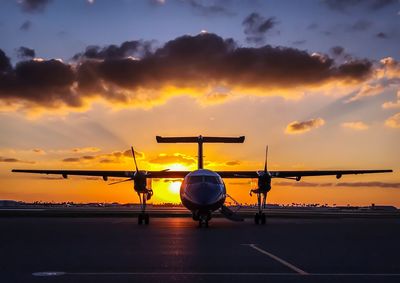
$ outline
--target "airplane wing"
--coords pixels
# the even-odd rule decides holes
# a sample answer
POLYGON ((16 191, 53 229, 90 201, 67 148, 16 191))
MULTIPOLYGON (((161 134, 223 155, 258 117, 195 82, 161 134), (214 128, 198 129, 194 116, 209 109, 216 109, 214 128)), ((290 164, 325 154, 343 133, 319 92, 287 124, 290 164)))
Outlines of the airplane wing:
MULTIPOLYGON (((120 177, 129 178, 134 176, 135 171, 121 171, 99 170, 43 170, 21 169, 13 169, 12 172, 28 173, 41 174, 47 174, 60 175, 66 178, 71 175, 84 176, 97 176, 101 177, 106 180, 110 177, 120 177)), ((191 171, 146 171, 147 178, 183 178, 191 171)))
MULTIPOLYGON (((273 178, 296 178, 300 179, 301 177, 310 176, 324 176, 333 175, 339 178, 343 175, 350 175, 378 173, 382 173, 393 172, 393 170, 308 170, 306 171, 269 171, 269 172, 273 178)), ((260 172, 264 171, 215 171, 223 178, 258 178, 260 172)))

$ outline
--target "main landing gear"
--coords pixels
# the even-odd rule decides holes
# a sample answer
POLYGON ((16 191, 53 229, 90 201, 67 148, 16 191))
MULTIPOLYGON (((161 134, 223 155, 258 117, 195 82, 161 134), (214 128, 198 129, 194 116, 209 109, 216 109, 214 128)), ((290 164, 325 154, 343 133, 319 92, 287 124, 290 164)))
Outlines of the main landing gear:
POLYGON ((254 219, 255 224, 262 224, 262 225, 266 224, 266 215, 263 211, 263 210, 266 206, 266 202, 267 194, 266 192, 262 192, 258 189, 254 189, 256 190, 251 190, 250 195, 253 193, 256 193, 257 195, 258 212, 255 214, 254 219))
POLYGON ((151 200, 150 199, 153 194, 153 191, 151 190, 147 190, 144 192, 138 192, 139 199, 141 207, 141 212, 138 216, 138 224, 140 225, 144 224, 147 225, 150 223, 150 219, 149 214, 145 212, 146 208, 146 204, 147 200, 151 200))

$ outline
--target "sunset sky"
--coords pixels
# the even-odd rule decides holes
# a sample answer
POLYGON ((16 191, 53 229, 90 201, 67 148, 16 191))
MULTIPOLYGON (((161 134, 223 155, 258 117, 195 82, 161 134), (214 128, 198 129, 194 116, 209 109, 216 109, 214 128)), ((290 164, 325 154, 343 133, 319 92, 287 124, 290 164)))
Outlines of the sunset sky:
MULTIPOLYGON (((244 144, 205 144, 204 149, 206 168, 217 170, 259 170, 263 168, 265 145, 270 147, 269 170, 356 169, 393 169, 395 173, 359 176, 303 178, 301 182, 274 180, 268 202, 281 204, 304 203, 367 205, 371 203, 400 206, 400 2, 396 0, 316 0, 312 1, 158 0, 73 0, 7 0, 0 3, 0 198, 28 201, 121 202, 138 202, 131 183, 109 186, 102 179, 71 177, 66 181, 60 177, 10 173, 12 168, 64 169, 133 170, 133 161, 128 150, 132 144, 138 152, 140 170, 191 170, 196 168, 197 145, 156 144, 155 135, 177 136, 182 135, 247 136, 244 144)), ((152 186, 155 192, 153 202, 179 202, 179 180, 154 180, 152 186)), ((254 203, 247 192, 256 185, 250 180, 226 180, 228 192, 241 202, 254 203)))

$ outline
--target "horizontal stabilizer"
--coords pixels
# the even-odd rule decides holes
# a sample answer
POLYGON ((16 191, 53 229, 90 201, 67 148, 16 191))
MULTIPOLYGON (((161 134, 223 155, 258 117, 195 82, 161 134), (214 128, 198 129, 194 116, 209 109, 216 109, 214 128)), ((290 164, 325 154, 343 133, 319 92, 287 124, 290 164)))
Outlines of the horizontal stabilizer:
POLYGON ((235 137, 205 137, 201 136, 193 137, 166 137, 156 136, 156 139, 158 143, 200 143, 198 142, 207 143, 243 143, 245 139, 245 136, 235 137))
POLYGON ((227 206, 223 205, 220 210, 221 214, 226 218, 232 221, 241 222, 239 221, 244 221, 244 219, 238 215, 238 214, 234 212, 229 208, 227 206))

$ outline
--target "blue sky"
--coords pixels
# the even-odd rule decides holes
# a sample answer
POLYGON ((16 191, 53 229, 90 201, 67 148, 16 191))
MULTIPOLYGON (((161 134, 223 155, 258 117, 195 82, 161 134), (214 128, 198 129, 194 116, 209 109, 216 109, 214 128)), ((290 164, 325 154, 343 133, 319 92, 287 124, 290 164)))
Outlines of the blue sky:
POLYGON ((91 4, 84 0, 63 1, 57 0, 50 1, 37 11, 26 11, 18 1, 2 1, 0 12, 0 35, 2 39, 2 48, 10 56, 15 57, 14 49, 23 46, 35 49, 38 56, 46 58, 57 58, 70 59, 75 53, 83 51, 88 45, 98 45, 119 44, 128 40, 155 40, 160 44, 185 34, 193 35, 205 30, 215 33, 225 38, 231 37, 244 46, 249 45, 245 40, 242 23, 250 13, 255 12, 266 18, 274 17, 277 23, 275 27, 265 34, 265 44, 290 46, 314 52, 328 52, 331 47, 341 45, 347 52, 359 57, 378 59, 389 55, 399 59, 400 52, 397 47, 400 43, 400 33, 397 28, 400 23, 400 5, 398 1, 374 10, 370 7, 374 1, 366 1, 353 5, 348 4, 344 10, 334 9, 323 0, 287 1, 193 1, 201 6, 195 6, 189 1, 167 0, 161 5, 156 1, 96 0, 91 4), (223 7, 221 12, 211 12, 206 9, 214 6, 223 7), (21 25, 28 20, 31 24, 28 30, 20 30, 21 25), (385 33, 387 38, 375 37, 380 32, 385 33))

